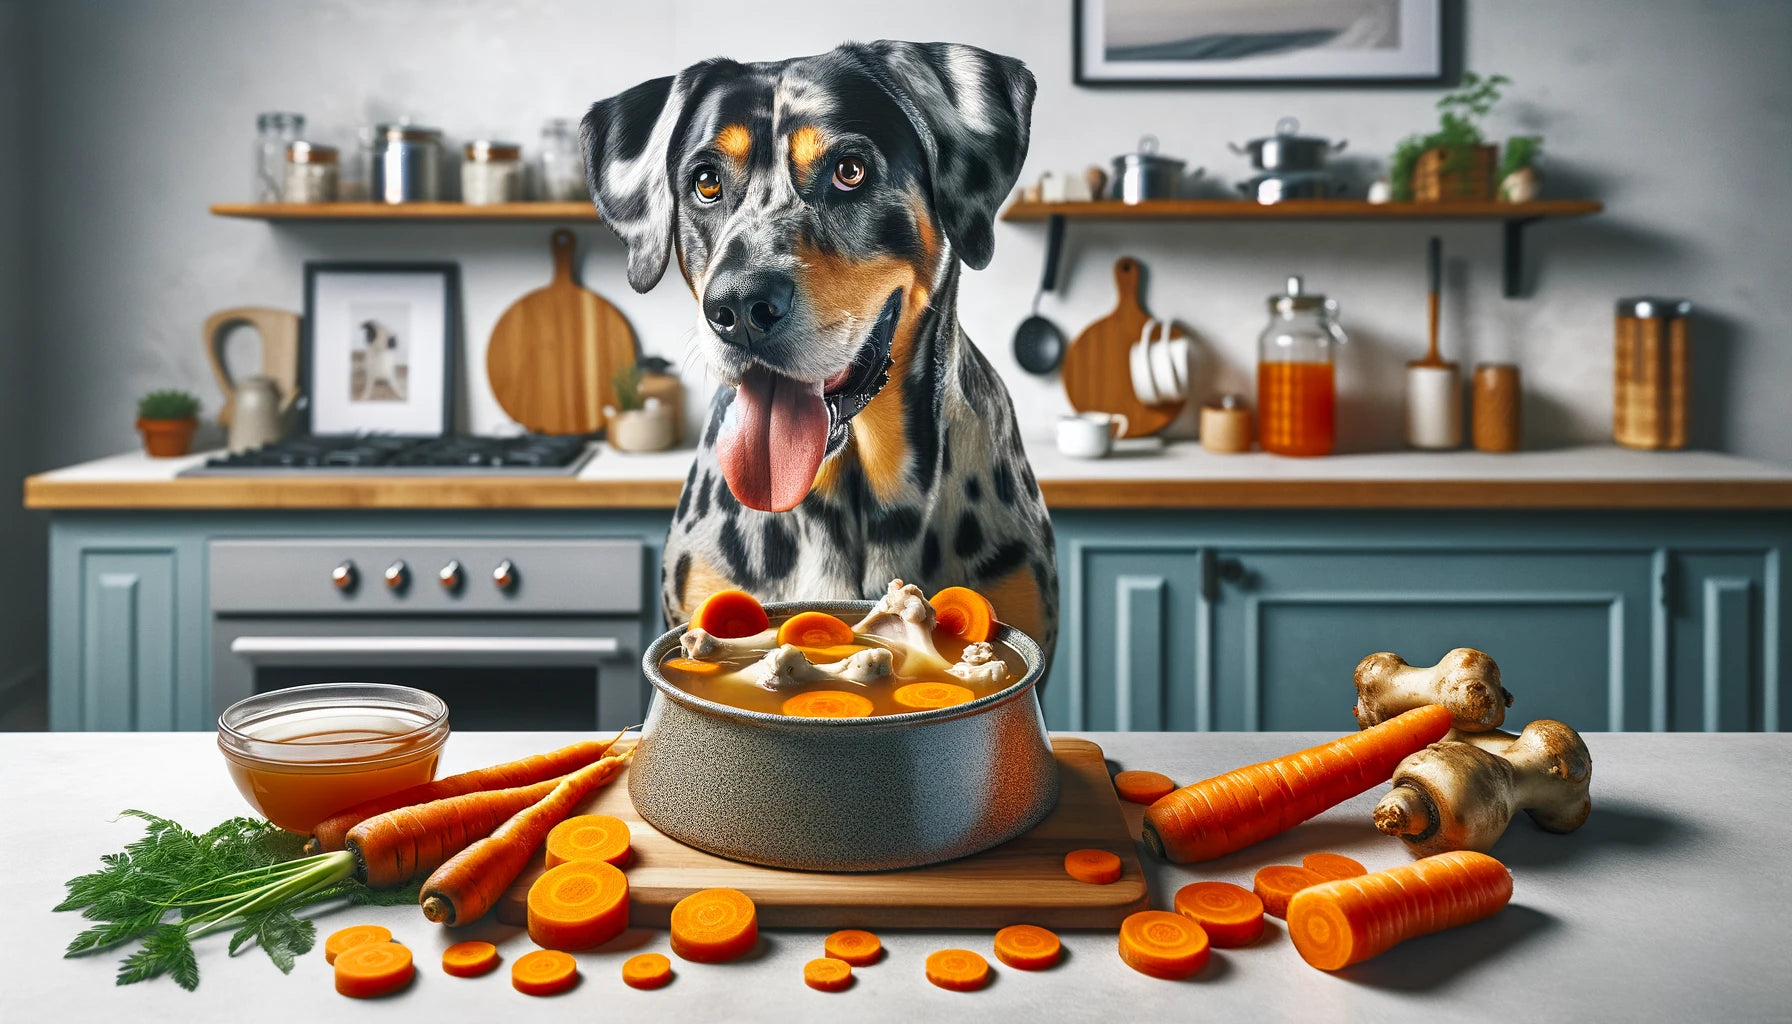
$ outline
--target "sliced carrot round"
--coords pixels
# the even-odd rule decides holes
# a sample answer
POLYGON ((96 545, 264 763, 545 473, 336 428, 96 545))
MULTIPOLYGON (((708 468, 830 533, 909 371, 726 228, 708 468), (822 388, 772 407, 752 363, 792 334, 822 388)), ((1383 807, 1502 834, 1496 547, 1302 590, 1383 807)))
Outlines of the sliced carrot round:
POLYGON ((664 662, 664 667, 691 674, 702 675, 714 674, 721 671, 724 666, 719 662, 705 661, 684 657, 675 657, 668 659, 664 662))
POLYGON ((1318 852, 1306 855, 1303 859, 1302 866, 1329 880, 1361 876, 1367 874, 1366 868, 1356 860, 1340 854, 1328 852, 1318 852))
POLYGON ((622 978, 625 984, 637 989, 655 989, 663 987, 672 980, 673 974, 669 958, 660 953, 642 953, 629 958, 622 966, 622 978))
POLYGON ((1043 970, 1056 965, 1061 957, 1062 949, 1059 937, 1049 929, 1027 924, 1020 924, 1002 928, 995 933, 993 947, 996 957, 1009 966, 1023 970, 1043 970))
POLYGON ((599 860, 621 867, 626 866, 631 857, 631 835, 628 825, 620 819, 607 815, 579 815, 564 820, 549 832, 545 845, 545 860, 548 867, 579 860, 599 860))
POLYGON ((854 654, 870 649, 870 645, 855 643, 821 646, 813 646, 795 645, 811 663, 819 665, 842 661, 854 654))
POLYGON ((968 688, 955 684, 940 682, 921 682, 903 685, 894 691, 892 698, 896 703, 906 708, 917 710, 927 710, 948 707, 969 702, 977 696, 968 688))
POLYGON ((721 962, 733 959, 751 951, 757 943, 756 909, 750 898, 737 890, 726 888, 711 888, 693 893, 678 902, 670 914, 671 947, 674 953, 684 959, 699 962, 721 962))
POLYGON ((988 982, 990 971, 987 961, 980 955, 973 951, 961 949, 944 949, 930 954, 925 961, 925 974, 928 980, 938 987, 954 991, 973 991, 983 988, 988 982))
POLYGON ((934 595, 929 601, 936 613, 936 623, 939 628, 968 642, 988 641, 993 634, 996 622, 995 610, 989 600, 980 593, 965 587, 947 587, 934 595))
POLYGON ((782 703, 782 712, 787 716, 825 718, 849 718, 866 717, 872 714, 875 705, 867 698, 858 694, 834 690, 818 690, 797 694, 782 703))
POLYGON ((702 629, 718 638, 737 638, 755 635, 769 628, 769 618, 759 601, 741 590, 722 590, 711 595, 699 606, 690 623, 691 628, 702 629))
POLYGON ((1174 910, 1199 924, 1215 947, 1227 948, 1247 945, 1257 940, 1264 930, 1264 908, 1262 900, 1253 892, 1235 884, 1221 881, 1202 881, 1183 886, 1174 896, 1174 910))
POLYGON ((1111 884, 1121 877, 1122 863, 1120 857, 1112 852, 1095 849, 1079 849, 1068 852, 1064 858, 1064 867, 1067 873, 1077 880, 1093 884, 1111 884))
POLYGON ((543 949, 533 951, 518 958, 512 965, 512 984, 517 991, 530 995, 543 996, 554 995, 571 989, 577 982, 579 977, 576 960, 569 954, 558 950, 543 949))
POLYGON ((830 934, 824 941, 824 951, 827 956, 847 963, 856 967, 868 966, 877 962, 881 957, 883 948, 877 935, 869 931, 854 929, 845 929, 830 934))
POLYGON ((393 937, 391 931, 384 926, 373 924, 365 924, 347 927, 333 932, 325 941, 324 950, 326 963, 333 964, 341 953, 352 947, 372 942, 391 942, 393 937))
POLYGON ((1265 913, 1278 918, 1285 918, 1289 901, 1295 893, 1304 888, 1324 882, 1325 878, 1308 868, 1290 865, 1271 865, 1261 869, 1255 874, 1253 890, 1263 903, 1265 913))
POLYGON ((442 953, 442 965, 445 973, 459 977, 475 977, 488 973, 496 967, 500 959, 496 948, 491 942, 477 941, 462 941, 447 947, 442 953))
POLYGON ((334 982, 337 993, 356 998, 376 998, 396 992, 410 983, 415 973, 412 951, 407 947, 394 941, 361 943, 340 952, 334 962, 334 982))
POLYGON ((577 950, 590 948, 610 940, 626 929, 629 921, 628 882, 621 870, 603 860, 565 862, 548 869, 530 887, 527 898, 527 926, 530 937, 537 945, 554 950, 577 950))
POLYGON ((792 616, 780 626, 777 635, 778 644, 788 644, 800 647, 823 648, 839 645, 851 645, 856 640, 851 625, 833 615, 816 611, 804 611, 792 616))
POLYGON ((826 992, 842 992, 853 984, 853 967, 847 962, 829 957, 823 957, 808 961, 804 967, 804 980, 807 987, 826 992))
POLYGON ((1168 776, 1153 771, 1129 770, 1117 773, 1113 778, 1116 791, 1121 798, 1134 803, 1149 805, 1178 788, 1168 776))
POLYGON ((1155 977, 1174 980, 1191 976, 1203 968, 1211 955, 1208 938, 1201 926, 1179 914, 1153 910, 1134 913, 1123 921, 1119 933, 1119 953, 1122 960, 1137 971, 1155 977))

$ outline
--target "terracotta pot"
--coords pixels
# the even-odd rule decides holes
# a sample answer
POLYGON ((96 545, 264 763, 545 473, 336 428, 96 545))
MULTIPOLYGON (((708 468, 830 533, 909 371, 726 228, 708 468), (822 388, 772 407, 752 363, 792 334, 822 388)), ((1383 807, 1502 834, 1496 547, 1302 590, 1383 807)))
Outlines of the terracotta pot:
POLYGON ((153 457, 175 457, 188 454, 198 423, 197 416, 176 420, 138 418, 136 425, 142 435, 146 452, 153 457))
POLYGON ((1412 194, 1415 202, 1466 202, 1491 200, 1494 194, 1497 147, 1489 145, 1469 148, 1435 148, 1420 154, 1412 173, 1412 194))

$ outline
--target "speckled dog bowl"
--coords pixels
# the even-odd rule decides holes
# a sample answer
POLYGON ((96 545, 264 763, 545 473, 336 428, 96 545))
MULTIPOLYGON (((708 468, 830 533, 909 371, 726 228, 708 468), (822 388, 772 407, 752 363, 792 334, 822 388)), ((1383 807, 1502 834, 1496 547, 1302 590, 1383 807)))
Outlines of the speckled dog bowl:
MULTIPOLYGON (((727 858, 778 867, 831 872, 895 869, 951 860, 987 849, 1030 830, 1055 807, 1059 790, 1058 773, 1036 691, 1046 658, 1029 636, 1002 625, 995 638, 1019 653, 1028 668, 1020 680, 997 692, 955 707, 886 716, 844 719, 801 718, 743 710, 696 697, 666 681, 657 666, 678 644, 681 628, 664 634, 645 651, 642 668, 656 689, 638 749, 628 772, 629 792, 639 813, 661 831, 689 845, 727 858)), ((872 608, 872 602, 789 602, 766 606, 772 618, 812 608, 855 622, 872 608)))

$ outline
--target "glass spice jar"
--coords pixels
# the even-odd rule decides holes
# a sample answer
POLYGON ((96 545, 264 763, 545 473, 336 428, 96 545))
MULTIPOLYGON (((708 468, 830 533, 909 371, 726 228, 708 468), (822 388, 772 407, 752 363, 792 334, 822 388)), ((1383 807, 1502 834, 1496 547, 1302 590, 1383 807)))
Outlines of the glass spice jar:
POLYGON ((256 118, 257 134, 252 155, 252 184, 250 194, 252 202, 269 203, 280 201, 284 188, 284 171, 287 145, 303 136, 306 121, 303 114, 277 111, 260 113, 256 118))
POLYGON ((1336 320, 1337 302, 1305 291, 1301 277, 1291 276, 1284 294, 1269 296, 1270 320, 1259 340, 1258 393, 1258 441, 1263 450, 1284 455, 1311 456, 1331 454, 1335 443, 1335 414, 1336 394, 1334 349, 1348 340, 1336 320))
POLYGON ((281 201, 288 203, 316 203, 333 202, 337 198, 339 154, 336 148, 303 140, 295 140, 287 145, 281 197, 281 201))
POLYGON ((520 144, 485 140, 475 140, 465 144, 461 169, 462 202, 472 205, 482 205, 519 201, 522 193, 522 166, 520 144))
POLYGON ((546 201, 583 201, 590 199, 585 177, 584 162, 575 127, 570 119, 556 118, 545 122, 541 131, 538 175, 537 198, 546 201))

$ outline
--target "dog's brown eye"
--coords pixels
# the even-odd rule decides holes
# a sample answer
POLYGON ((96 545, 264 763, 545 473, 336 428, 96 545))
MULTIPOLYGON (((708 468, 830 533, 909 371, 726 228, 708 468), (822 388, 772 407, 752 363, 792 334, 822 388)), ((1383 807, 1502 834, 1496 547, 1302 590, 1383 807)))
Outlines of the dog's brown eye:
POLYGON ((693 189, 700 202, 707 203, 714 202, 720 195, 722 186, 720 177, 716 170, 707 164, 698 168, 693 175, 693 189))
POLYGON ((867 171, 864 161, 856 155, 847 155, 838 162, 834 172, 833 183, 838 188, 849 191, 855 189, 864 182, 867 171))

